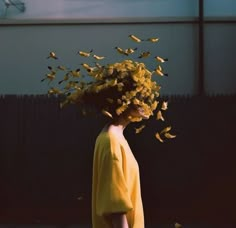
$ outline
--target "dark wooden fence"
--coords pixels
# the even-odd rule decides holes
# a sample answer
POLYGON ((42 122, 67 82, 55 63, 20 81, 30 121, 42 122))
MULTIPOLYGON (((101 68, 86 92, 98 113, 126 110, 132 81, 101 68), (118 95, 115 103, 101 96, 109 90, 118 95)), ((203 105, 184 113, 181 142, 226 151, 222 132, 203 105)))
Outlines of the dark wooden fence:
MULTIPOLYGON (((56 98, 49 98, 45 96, 22 96, 9 95, 0 97, 0 219, 0 223, 90 223, 92 162, 94 142, 97 135, 106 121, 103 117, 83 117, 74 106, 59 110, 56 98)), ((184 223, 192 222, 219 223, 236 223, 235 209, 236 201, 236 133, 236 96, 194 97, 174 97, 168 97, 169 103, 169 108, 166 113, 167 122, 173 126, 173 133, 177 133, 177 138, 162 144, 155 139, 154 134, 157 129, 161 128, 162 124, 154 120, 145 121, 147 126, 142 133, 135 135, 133 127, 137 124, 131 124, 125 131, 126 136, 135 155, 140 165, 141 180, 146 221, 148 223, 161 223, 177 221, 184 223)))

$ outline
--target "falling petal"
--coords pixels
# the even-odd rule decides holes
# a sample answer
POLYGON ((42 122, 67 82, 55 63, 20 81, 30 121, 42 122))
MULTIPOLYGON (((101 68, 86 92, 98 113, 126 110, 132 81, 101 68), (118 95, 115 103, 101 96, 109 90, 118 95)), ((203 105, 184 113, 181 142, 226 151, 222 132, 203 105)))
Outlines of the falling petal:
POLYGON ((49 89, 48 94, 61 94, 62 92, 61 93, 60 89, 52 87, 53 88, 49 89))
POLYGON ((68 80, 69 78, 69 73, 68 73, 64 76, 63 80, 59 81, 58 84, 62 84, 61 83, 68 80))
POLYGON ((78 51, 77 54, 79 54, 81 56, 85 57, 89 57, 91 53, 93 50, 89 51, 91 52, 78 51))
POLYGON ((80 64, 87 70, 91 68, 88 64, 84 63, 80 64))
POLYGON ((117 53, 123 54, 127 56, 129 55, 124 51, 126 50, 123 50, 123 49, 119 47, 115 47, 115 49, 119 52, 117 53))
POLYGON ((158 110, 156 118, 157 120, 161 120, 164 121, 164 116, 163 118, 162 113, 163 112, 159 111, 158 110))
MULTIPOLYGON (((151 105, 151 109, 154 110, 156 109, 159 102, 158 101, 154 101, 151 105)), ((154 97, 154 94, 151 94, 151 99, 155 98, 154 97), (153 95, 153 96, 152 97, 152 95, 153 95)))
POLYGON ((160 62, 163 63, 167 61, 168 61, 168 59, 164 59, 159 56, 156 56, 155 59, 160 62))
POLYGON ((166 101, 165 103, 165 100, 162 104, 161 109, 163 110, 167 110, 168 108, 168 102, 166 101))
POLYGON ((133 35, 129 35, 129 36, 133 41, 137 42, 141 42, 142 40, 138 38, 138 37, 133 35))
POLYGON ((102 110, 102 113, 107 116, 111 118, 113 118, 112 114, 105 110, 102 110))
POLYGON ((161 142, 163 143, 164 142, 161 138, 159 133, 157 132, 155 135, 156 139, 157 139, 161 142))
POLYGON ((154 42, 158 42, 159 38, 148 38, 147 41, 154 42))
POLYGON ((142 52, 138 58, 144 58, 150 56, 151 53, 148 51, 146 52, 142 52))
POLYGON ((142 127, 136 128, 135 129, 135 133, 137 134, 141 132, 145 127, 145 125, 140 126, 142 127))
POLYGON ((101 60, 105 58, 106 57, 102 56, 93 55, 93 57, 97 60, 101 60))
POLYGON ((165 133, 171 130, 171 126, 164 128, 160 133, 160 135, 165 133))
POLYGON ((49 58, 58 59, 58 58, 55 53, 56 52, 50 52, 48 57, 46 58, 49 58))
POLYGON ((169 139, 175 138, 176 136, 177 135, 173 135, 168 132, 164 134, 165 137, 169 139))
POLYGON ((59 69, 63 71, 65 71, 67 68, 65 66, 61 66, 61 65, 57 67, 59 69))
POLYGON ((164 73, 160 70, 157 68, 153 71, 158 75, 160 76, 164 76, 164 73))
POLYGON ((138 48, 131 49, 133 48, 127 48, 129 49, 125 49, 124 52, 128 54, 130 54, 134 53, 137 49, 138 48))

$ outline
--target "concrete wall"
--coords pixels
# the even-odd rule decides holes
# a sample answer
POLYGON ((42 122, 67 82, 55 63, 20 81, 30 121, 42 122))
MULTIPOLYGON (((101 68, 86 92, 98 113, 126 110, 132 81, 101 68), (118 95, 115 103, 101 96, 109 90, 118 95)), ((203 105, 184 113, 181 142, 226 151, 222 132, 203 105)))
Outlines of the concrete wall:
MULTIPOLYGON (((30 25, 26 26, 4 26, 0 27, 0 51, 0 70, 0 94, 36 94, 45 93, 47 88, 47 83, 41 83, 40 81, 48 71, 46 66, 56 64, 64 64, 72 68, 78 68, 82 62, 88 60, 75 54, 80 50, 88 50, 92 49, 99 55, 105 55, 107 58, 102 63, 118 61, 124 59, 116 51, 114 47, 119 46, 123 48, 132 47, 138 47, 140 51, 150 50, 153 54, 152 58, 143 61, 149 66, 152 71, 156 65, 153 56, 158 55, 169 58, 169 61, 161 66, 169 73, 169 77, 161 78, 157 80, 163 87, 163 94, 192 94, 196 92, 196 84, 198 72, 198 66, 197 61, 198 57, 197 29, 197 25, 185 25, 135 24, 83 24, 79 25, 40 25, 36 26, 30 25), (132 42, 128 37, 129 34, 135 34, 141 37, 160 37, 160 42, 153 44, 146 43, 137 46, 137 43, 132 42), (55 61, 46 59, 50 51, 55 51, 59 57, 59 61, 55 61)), ((135 60, 139 60, 136 54, 135 60)))
MULTIPOLYGON (((157 80, 162 86, 162 94, 173 95, 196 94, 199 74, 198 69, 198 26, 194 19, 198 13, 198 1, 179 0, 157 1, 152 0, 144 1, 99 1, 94 0, 89 2, 68 0, 62 1, 48 0, 40 1, 40 4, 29 0, 25 0, 26 11, 21 13, 11 5, 5 15, 3 1, 1 1, 0 24, 0 94, 45 94, 48 88, 47 84, 39 83, 47 71, 47 66, 53 64, 63 64, 76 69, 84 59, 75 54, 79 50, 89 50, 93 48, 96 53, 107 57, 103 63, 118 61, 122 59, 114 50, 114 46, 133 47, 137 45, 129 40, 128 35, 132 33, 142 37, 158 36, 160 40, 156 45, 145 44, 139 45, 139 50, 151 50, 152 54, 170 58, 163 66, 169 74, 169 78, 161 78, 157 80), (162 17, 174 17, 178 20, 190 18, 193 23, 159 23, 162 17), (57 63, 46 59, 50 51, 55 51, 60 58, 57 63), (87 18, 94 23, 80 22, 87 18), (68 19, 72 19, 74 23, 68 23, 68 19), (102 23, 105 17, 107 23, 102 23), (51 22, 53 18, 55 23, 51 22)), ((235 40, 236 34, 235 23, 225 24, 205 24, 205 48, 204 52, 205 58, 204 66, 205 76, 205 88, 207 94, 236 94, 236 70, 235 66, 236 52, 236 45, 235 40)), ((221 1, 205 0, 205 17, 220 16, 235 16, 235 2, 231 0, 221 1)), ((145 62, 151 70, 155 67, 152 59, 145 60, 145 62)))
POLYGON ((142 17, 179 16, 184 17, 197 16, 198 12, 198 0, 177 0, 127 0, 121 0, 117 1, 113 0, 91 0, 87 1, 83 0, 42 0, 38 1, 26 0, 22 0, 25 4, 25 11, 21 12, 14 7, 10 6, 7 11, 7 14, 5 14, 5 9, 4 2, 0 0, 0 17, 7 18, 13 18, 22 19, 29 18, 46 19, 73 18, 95 18, 93 17, 101 18, 108 17, 112 18, 119 17, 142 17))

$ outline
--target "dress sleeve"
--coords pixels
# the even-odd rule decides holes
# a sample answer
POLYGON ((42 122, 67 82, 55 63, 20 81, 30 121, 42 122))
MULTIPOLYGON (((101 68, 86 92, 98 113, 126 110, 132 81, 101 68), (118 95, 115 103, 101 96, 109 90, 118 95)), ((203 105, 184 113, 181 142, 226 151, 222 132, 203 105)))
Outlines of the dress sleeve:
POLYGON ((105 150, 102 154, 103 154, 100 161, 99 170, 99 181, 98 181, 96 209, 98 215, 102 216, 107 214, 121 212, 127 212, 133 208, 132 203, 130 198, 126 181, 124 175, 123 171, 122 158, 122 154, 120 144, 114 140, 110 139, 102 149, 105 150))

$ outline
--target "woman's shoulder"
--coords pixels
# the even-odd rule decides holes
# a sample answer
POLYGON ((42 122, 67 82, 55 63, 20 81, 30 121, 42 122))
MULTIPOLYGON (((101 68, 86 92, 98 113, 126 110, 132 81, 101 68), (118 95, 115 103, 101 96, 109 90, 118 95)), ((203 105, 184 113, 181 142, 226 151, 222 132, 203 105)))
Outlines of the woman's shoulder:
POLYGON ((97 137, 95 150, 98 152, 99 150, 99 154, 108 155, 116 159, 121 156, 121 152, 122 142, 120 138, 114 132, 110 131, 102 131, 97 137))
POLYGON ((96 141, 98 142, 105 143, 117 142, 119 141, 118 137, 114 132, 110 131, 101 131, 97 137, 96 141))

